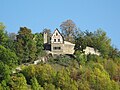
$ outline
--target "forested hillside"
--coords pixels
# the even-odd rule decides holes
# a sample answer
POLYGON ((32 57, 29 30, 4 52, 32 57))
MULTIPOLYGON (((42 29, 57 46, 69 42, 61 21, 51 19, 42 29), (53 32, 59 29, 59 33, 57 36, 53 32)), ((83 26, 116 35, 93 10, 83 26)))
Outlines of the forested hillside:
POLYGON ((32 33, 32 30, 26 27, 20 27, 17 34, 8 32, 7 31, 4 24, 0 22, 0 90, 120 90, 120 52, 117 48, 112 46, 111 39, 107 36, 106 32, 101 29, 99 29, 93 32, 85 31, 80 30, 71 19, 63 22, 60 26, 62 33, 65 38, 65 40, 67 40, 75 44, 75 51, 74 55, 48 55, 44 49, 43 31, 48 33, 48 41, 50 41, 50 37, 51 31, 50 29, 45 29, 38 33, 32 33), (100 56, 90 54, 86 55, 84 53, 83 48, 84 50, 87 46, 92 47, 100 52, 100 56), (46 58, 48 59, 44 62, 39 62, 38 64, 34 64, 34 61, 39 59, 42 57, 46 58))

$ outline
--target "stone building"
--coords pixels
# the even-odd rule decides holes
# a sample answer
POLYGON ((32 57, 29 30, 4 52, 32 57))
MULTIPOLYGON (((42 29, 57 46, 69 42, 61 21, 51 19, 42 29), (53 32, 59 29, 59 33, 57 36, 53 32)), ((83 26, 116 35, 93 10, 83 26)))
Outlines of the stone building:
POLYGON ((97 55, 100 56, 100 52, 99 51, 94 49, 95 48, 89 47, 88 46, 82 51, 84 51, 86 55, 91 54, 97 55))
POLYGON ((52 42, 48 43, 47 38, 47 33, 44 33, 44 46, 45 50, 48 50, 50 52, 48 53, 55 54, 73 54, 74 52, 74 48, 75 44, 72 43, 64 40, 64 38, 61 33, 60 33, 58 29, 55 29, 55 30, 52 35, 51 37, 51 41, 52 42))

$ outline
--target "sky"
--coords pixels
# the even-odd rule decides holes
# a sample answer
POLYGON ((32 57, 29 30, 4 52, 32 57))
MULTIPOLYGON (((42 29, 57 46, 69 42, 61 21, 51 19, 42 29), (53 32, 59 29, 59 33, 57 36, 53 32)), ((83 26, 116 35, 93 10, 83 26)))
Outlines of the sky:
POLYGON ((61 23, 69 19, 71 19, 76 25, 79 28, 83 31, 88 30, 93 32, 100 28, 104 30, 107 34, 108 37, 112 39, 112 45, 120 50, 120 6, 120 0, 0 0, 0 22, 3 22, 6 27, 6 31, 9 32, 13 32, 17 33, 18 32, 20 27, 26 27, 32 30, 33 33, 39 32, 43 32, 41 31, 46 28, 51 29, 52 32, 53 30, 54 32, 55 28, 61 29, 60 28, 61 23))

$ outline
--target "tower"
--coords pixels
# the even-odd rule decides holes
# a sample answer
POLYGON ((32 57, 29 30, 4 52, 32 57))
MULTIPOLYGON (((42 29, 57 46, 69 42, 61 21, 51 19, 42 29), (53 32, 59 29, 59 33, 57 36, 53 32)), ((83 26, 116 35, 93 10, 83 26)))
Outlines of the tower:
POLYGON ((44 32, 44 44, 48 43, 47 42, 47 34, 48 33, 44 32))

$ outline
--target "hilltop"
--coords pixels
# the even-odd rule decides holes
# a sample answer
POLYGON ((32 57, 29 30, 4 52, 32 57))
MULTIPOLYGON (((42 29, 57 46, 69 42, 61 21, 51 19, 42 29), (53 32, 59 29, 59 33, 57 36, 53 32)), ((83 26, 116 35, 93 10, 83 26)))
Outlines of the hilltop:
POLYGON ((0 90, 99 90, 119 90, 120 88, 120 51, 116 48, 111 45, 111 40, 103 30, 99 29, 93 32, 86 31, 82 31, 77 28, 75 24, 72 20, 67 20, 60 25, 61 30, 61 34, 58 29, 52 34, 50 29, 45 29, 41 32, 33 34, 31 29, 30 29, 26 27, 20 27, 20 29, 17 34, 13 33, 7 33, 5 29, 5 25, 2 23, 0 23, 0 90), (44 33, 47 33, 47 38, 44 38, 44 33), (39 62, 35 63, 33 63, 37 60, 39 60, 39 62), (48 48, 46 48, 46 45, 48 45, 48 48), (53 45, 50 48, 49 45, 53 45), (49 52, 54 52, 52 53, 47 53, 49 52), (57 37, 60 35, 60 38, 57 37), (50 37, 53 36, 53 38, 50 37))

